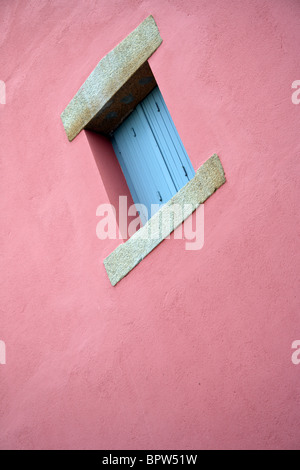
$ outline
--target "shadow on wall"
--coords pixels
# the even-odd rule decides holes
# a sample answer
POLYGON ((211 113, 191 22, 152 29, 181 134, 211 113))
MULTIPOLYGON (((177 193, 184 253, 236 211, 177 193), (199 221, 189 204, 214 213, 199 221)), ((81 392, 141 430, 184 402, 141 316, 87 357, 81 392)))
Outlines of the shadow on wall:
MULTIPOLYGON (((127 233, 123 233, 122 227, 119 223, 120 212, 119 207, 119 196, 127 196, 128 208, 134 204, 131 194, 116 156, 109 138, 91 131, 84 130, 85 133, 96 163, 99 173, 110 203, 116 210, 116 221, 121 233, 122 238, 125 240, 128 238, 127 233)), ((136 216, 134 217, 128 217, 128 222, 127 227, 131 220, 135 220, 136 216)))

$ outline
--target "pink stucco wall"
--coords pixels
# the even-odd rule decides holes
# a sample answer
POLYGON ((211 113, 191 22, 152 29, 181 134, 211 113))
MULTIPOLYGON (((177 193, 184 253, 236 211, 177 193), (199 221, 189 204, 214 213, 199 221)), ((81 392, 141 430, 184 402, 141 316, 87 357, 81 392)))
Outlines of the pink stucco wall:
POLYGON ((299 207, 300 105, 292 104, 292 83, 299 78, 300 6, 299 0, 84 0, 0 0, 0 78, 7 84, 6 104, 0 106, 1 261, 0 338, 7 347, 7 365, 0 365, 0 449, 82 448, 139 449, 300 448, 300 367, 291 363, 292 342, 300 339, 299 302, 299 207), (228 181, 205 205, 205 246, 200 252, 186 252, 184 240, 165 241, 115 288, 111 287, 102 262, 120 241, 99 241, 96 236, 96 207, 114 198, 117 190, 110 163, 111 147, 82 132, 72 144, 68 142, 59 115, 100 59, 151 13, 157 21, 164 43, 149 61, 195 169, 216 152, 220 155, 228 181))

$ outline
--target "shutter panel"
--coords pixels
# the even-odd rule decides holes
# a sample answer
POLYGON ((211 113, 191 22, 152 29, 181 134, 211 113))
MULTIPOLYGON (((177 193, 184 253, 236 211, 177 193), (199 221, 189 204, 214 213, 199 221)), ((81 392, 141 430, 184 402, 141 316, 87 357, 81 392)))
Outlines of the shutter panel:
POLYGON ((178 185, 177 190, 181 189, 187 182, 195 176, 195 172, 178 133, 158 86, 142 103, 143 108, 155 135, 159 141, 171 172, 174 179, 178 185))
POLYGON ((144 225, 151 216, 151 205, 163 204, 170 200, 195 174, 193 169, 161 94, 157 87, 131 114, 113 134, 112 143, 135 204, 142 204, 146 206, 148 213, 140 212, 141 220, 144 225))

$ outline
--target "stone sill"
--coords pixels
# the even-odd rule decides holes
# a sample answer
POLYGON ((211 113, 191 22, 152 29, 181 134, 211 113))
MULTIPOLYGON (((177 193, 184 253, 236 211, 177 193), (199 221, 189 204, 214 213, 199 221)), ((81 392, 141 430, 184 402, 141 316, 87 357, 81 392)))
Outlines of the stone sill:
POLYGON ((219 188, 226 182, 225 174, 221 163, 219 157, 215 154, 200 167, 196 173, 195 177, 190 181, 166 204, 138 231, 128 240, 115 249, 104 261, 105 267, 112 286, 116 285, 181 224, 202 204, 219 188), (181 219, 175 218, 174 214, 170 209, 174 204, 182 206, 182 215, 181 219), (168 223, 163 223, 168 219, 168 223))

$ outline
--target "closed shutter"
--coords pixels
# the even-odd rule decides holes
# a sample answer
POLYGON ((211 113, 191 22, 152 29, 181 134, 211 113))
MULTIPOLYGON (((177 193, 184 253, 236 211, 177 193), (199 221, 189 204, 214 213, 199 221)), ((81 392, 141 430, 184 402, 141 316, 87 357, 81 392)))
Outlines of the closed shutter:
POLYGON ((113 146, 133 198, 135 204, 143 204, 147 209, 148 213, 141 211, 140 216, 144 225, 151 216, 151 205, 161 205, 169 201, 195 174, 194 170, 180 138, 158 87, 145 99, 141 102, 133 112, 114 133, 112 139, 113 146))

